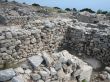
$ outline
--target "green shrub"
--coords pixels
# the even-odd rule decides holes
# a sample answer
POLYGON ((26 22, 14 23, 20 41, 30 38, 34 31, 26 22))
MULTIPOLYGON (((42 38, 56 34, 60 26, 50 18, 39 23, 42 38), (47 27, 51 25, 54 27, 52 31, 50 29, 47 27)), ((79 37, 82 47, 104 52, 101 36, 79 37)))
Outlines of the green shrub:
POLYGON ((102 14, 102 10, 97 10, 97 14, 102 14))
POLYGON ((105 15, 110 16, 110 12, 109 12, 105 15))
POLYGON ((77 12, 77 9, 75 8, 72 9, 74 10, 72 11, 77 12))
POLYGON ((87 8, 83 8, 85 9, 80 10, 80 12, 86 11, 91 13, 95 13, 95 11, 92 11, 94 10, 87 8))
POLYGON ((67 11, 71 11, 71 9, 69 8, 64 9, 67 11))
POLYGON ((56 11, 59 13, 66 13, 66 11, 59 9, 61 10, 56 11))
POLYGON ((39 4, 33 3, 32 6, 41 6, 39 4))
POLYGON ((52 7, 55 9, 60 9, 62 8, 56 7, 52 7))
POLYGON ((97 10, 97 14, 107 14, 109 12, 107 11, 97 10))
POLYGON ((85 80, 85 79, 81 81, 83 82, 88 82, 85 80))

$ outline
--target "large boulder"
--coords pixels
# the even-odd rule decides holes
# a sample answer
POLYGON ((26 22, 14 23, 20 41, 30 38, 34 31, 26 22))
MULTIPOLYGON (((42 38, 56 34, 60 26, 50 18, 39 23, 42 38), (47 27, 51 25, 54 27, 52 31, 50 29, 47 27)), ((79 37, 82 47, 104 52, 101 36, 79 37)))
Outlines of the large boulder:
POLYGON ((15 71, 11 68, 9 69, 8 69, 0 71, 0 81, 5 81, 9 80, 15 76, 16 75, 15 71))

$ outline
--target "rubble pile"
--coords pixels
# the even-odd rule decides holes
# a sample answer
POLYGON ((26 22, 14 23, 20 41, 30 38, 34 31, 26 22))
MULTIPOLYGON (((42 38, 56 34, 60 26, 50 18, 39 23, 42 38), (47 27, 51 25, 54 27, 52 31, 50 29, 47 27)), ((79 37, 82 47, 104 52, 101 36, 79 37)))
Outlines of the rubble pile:
POLYGON ((18 28, 8 28, 7 26, 7 29, 1 31, 0 34, 0 52, 1 56, 0 63, 0 68, 9 67, 10 67, 9 65, 13 62, 15 63, 20 62, 24 60, 28 57, 40 51, 44 51, 45 50, 49 52, 50 53, 57 51, 66 50, 74 52, 74 54, 79 55, 85 56, 94 57, 98 59, 104 63, 104 64, 108 65, 110 64, 109 59, 110 61, 109 54, 109 40, 110 26, 98 24, 94 24, 79 22, 75 19, 55 18, 57 19, 47 19, 37 20, 35 21, 37 26, 37 27, 28 24, 22 27, 18 28))
POLYGON ((55 51, 56 51, 59 46, 61 40, 62 40, 65 33, 65 29, 67 29, 63 27, 68 23, 70 23, 66 21, 65 23, 65 18, 63 21, 59 20, 59 22, 53 23, 52 24, 49 20, 45 21, 42 21, 42 23, 39 19, 38 25, 41 25, 37 27, 32 27, 29 25, 24 26, 24 28, 14 28, 16 27, 12 28, 7 27, 7 29, 1 30, 0 35, 0 58, 1 56, 0 61, 0 68, 9 67, 11 67, 12 65, 10 66, 10 64, 21 62, 27 58, 28 57, 32 55, 33 55, 33 53, 35 54, 40 51, 44 51, 45 50, 51 53, 55 51))
POLYGON ((13 68, 8 69, 4 70, 1 70, 0 73, 0 81, 5 82, 82 82, 84 79, 86 82, 90 82, 90 78, 92 73, 92 67, 87 65, 87 63, 85 63, 80 59, 72 55, 65 50, 62 51, 58 53, 55 53, 51 54, 51 55, 44 51, 42 51, 42 52, 35 55, 31 57, 27 58, 27 63, 23 64, 20 64, 22 65, 18 67, 13 69, 13 68))
MULTIPOLYGON (((73 55, 79 56, 83 58, 90 58, 88 59, 88 63, 94 60, 92 58, 101 62, 108 66, 110 65, 110 55, 109 57, 110 51, 110 17, 105 15, 89 13, 90 12, 74 12, 76 13, 68 12, 63 13, 59 12, 52 12, 52 7, 50 13, 46 12, 51 8, 47 7, 42 7, 44 6, 37 7, 25 4, 21 4, 16 2, 4 2, 4 0, 0 1, 0 82, 87 82, 85 81, 90 82, 92 72, 92 68, 91 66, 93 66, 93 70, 95 68, 94 62, 97 63, 97 61, 90 63, 94 65, 89 66, 89 65, 76 57, 73 55)), ((99 79, 99 77, 104 80, 106 79, 110 80, 110 67, 106 67, 104 72, 100 73, 98 77, 99 79)), ((98 66, 98 64, 96 64, 96 69, 98 66)))

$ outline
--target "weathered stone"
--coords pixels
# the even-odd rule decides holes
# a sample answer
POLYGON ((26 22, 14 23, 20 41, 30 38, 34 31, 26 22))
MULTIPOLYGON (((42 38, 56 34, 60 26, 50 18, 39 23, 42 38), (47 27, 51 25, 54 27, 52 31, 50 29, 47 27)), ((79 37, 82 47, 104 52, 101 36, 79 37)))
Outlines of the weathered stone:
POLYGON ((108 72, 107 79, 110 80, 110 74, 108 72))
POLYGON ((49 69, 45 68, 47 67, 43 67, 43 70, 47 72, 48 72, 49 75, 50 73, 49 69))
POLYGON ((12 33, 10 32, 6 32, 6 38, 11 39, 12 37, 12 33))
POLYGON ((35 37, 34 39, 33 37, 31 40, 31 43, 35 43, 36 41, 35 37))
POLYGON ((22 75, 17 76, 13 77, 14 78, 10 81, 15 82, 25 82, 25 80, 24 80, 22 75))
POLYGON ((6 52, 7 50, 5 47, 4 48, 0 48, 1 53, 2 52, 6 52))
POLYGON ((25 74, 30 74, 32 71, 30 69, 26 69, 25 72, 25 74))
POLYGON ((41 78, 42 77, 38 74, 32 74, 31 76, 34 81, 40 80, 41 78))
POLYGON ((42 77, 48 77, 49 75, 49 73, 45 71, 41 71, 39 72, 42 77))
POLYGON ((11 79, 12 78, 16 75, 13 69, 8 69, 0 71, 0 81, 6 81, 11 79))
POLYGON ((44 22, 45 26, 45 27, 49 28, 53 28, 55 26, 54 23, 52 23, 48 20, 44 22))
POLYGON ((6 50, 6 53, 11 55, 13 53, 12 50, 6 50))
POLYGON ((50 68, 51 75, 53 75, 57 74, 57 70, 56 72, 55 68, 51 67, 50 68))
POLYGON ((73 58, 71 57, 73 56, 69 53, 67 53, 69 52, 65 50, 59 53, 60 55, 60 59, 58 60, 62 63, 66 63, 68 60, 69 59, 73 58))
POLYGON ((6 37, 2 35, 1 37, 0 35, 0 40, 6 39, 4 38, 6 37))
POLYGON ((22 68, 26 70, 27 69, 29 69, 29 66, 26 64, 22 64, 21 67, 22 68))
POLYGON ((45 82, 43 80, 39 80, 36 82, 45 82))
POLYGON ((99 76, 102 80, 106 80, 107 79, 107 75, 101 74, 99 74, 99 76))
POLYGON ((43 57, 45 61, 47 66, 51 65, 52 61, 53 63, 53 58, 48 54, 44 51, 43 52, 42 51, 43 57))
POLYGON ((43 60, 44 59, 40 56, 33 56, 27 59, 29 60, 29 61, 34 68, 38 67, 42 62, 43 60))
POLYGON ((85 79, 87 82, 90 82, 90 80, 92 73, 92 67, 87 65, 83 65, 81 68, 82 71, 81 71, 79 80, 81 81, 85 79))
POLYGON ((63 69, 60 69, 57 73, 59 80, 61 77, 61 79, 65 77, 65 73, 64 73, 63 69))
POLYGON ((54 64, 55 70, 59 70, 63 67, 62 66, 61 62, 58 61, 54 64))
POLYGON ((105 67, 105 70, 110 73, 110 67, 105 67))
POLYGON ((22 44, 21 43, 21 41, 19 40, 17 40, 15 44, 16 45, 22 44))
POLYGON ((16 73, 20 73, 23 74, 24 72, 24 71, 21 67, 17 67, 19 68, 14 69, 16 73))

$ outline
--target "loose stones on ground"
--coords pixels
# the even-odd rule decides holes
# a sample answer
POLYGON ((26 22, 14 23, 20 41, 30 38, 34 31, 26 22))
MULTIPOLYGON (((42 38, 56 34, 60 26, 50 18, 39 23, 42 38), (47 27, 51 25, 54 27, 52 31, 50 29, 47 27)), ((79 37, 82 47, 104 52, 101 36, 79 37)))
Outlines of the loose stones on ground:
POLYGON ((68 82, 75 79, 76 77, 81 76, 78 79, 80 82, 85 79, 88 82, 90 81, 90 79, 92 72, 92 67, 89 66, 81 60, 74 56, 73 56, 66 51, 61 51, 63 52, 60 52, 56 54, 58 58, 55 59, 58 59, 54 61, 54 60, 51 56, 51 55, 46 53, 46 52, 41 53, 41 55, 36 55, 28 58, 29 63, 28 61, 27 63, 31 64, 30 65, 26 64, 27 66, 20 65, 22 66, 15 69, 8 70, 8 73, 7 70, 1 71, 0 72, 0 81, 6 81, 12 79, 12 82, 23 82, 23 81, 28 79, 29 80, 37 81, 38 82, 58 82, 62 81, 63 82, 67 81, 68 82), (63 56, 64 59, 67 59, 65 58, 69 59, 64 62, 60 61, 60 59, 63 56), (1 76, 5 75, 4 76, 4 77, 1 76), (58 55, 59 53, 59 57, 58 55), (79 65, 79 69, 78 67, 79 65), (15 70, 15 72, 13 71, 15 70), (31 79, 30 78, 31 76, 31 79))

